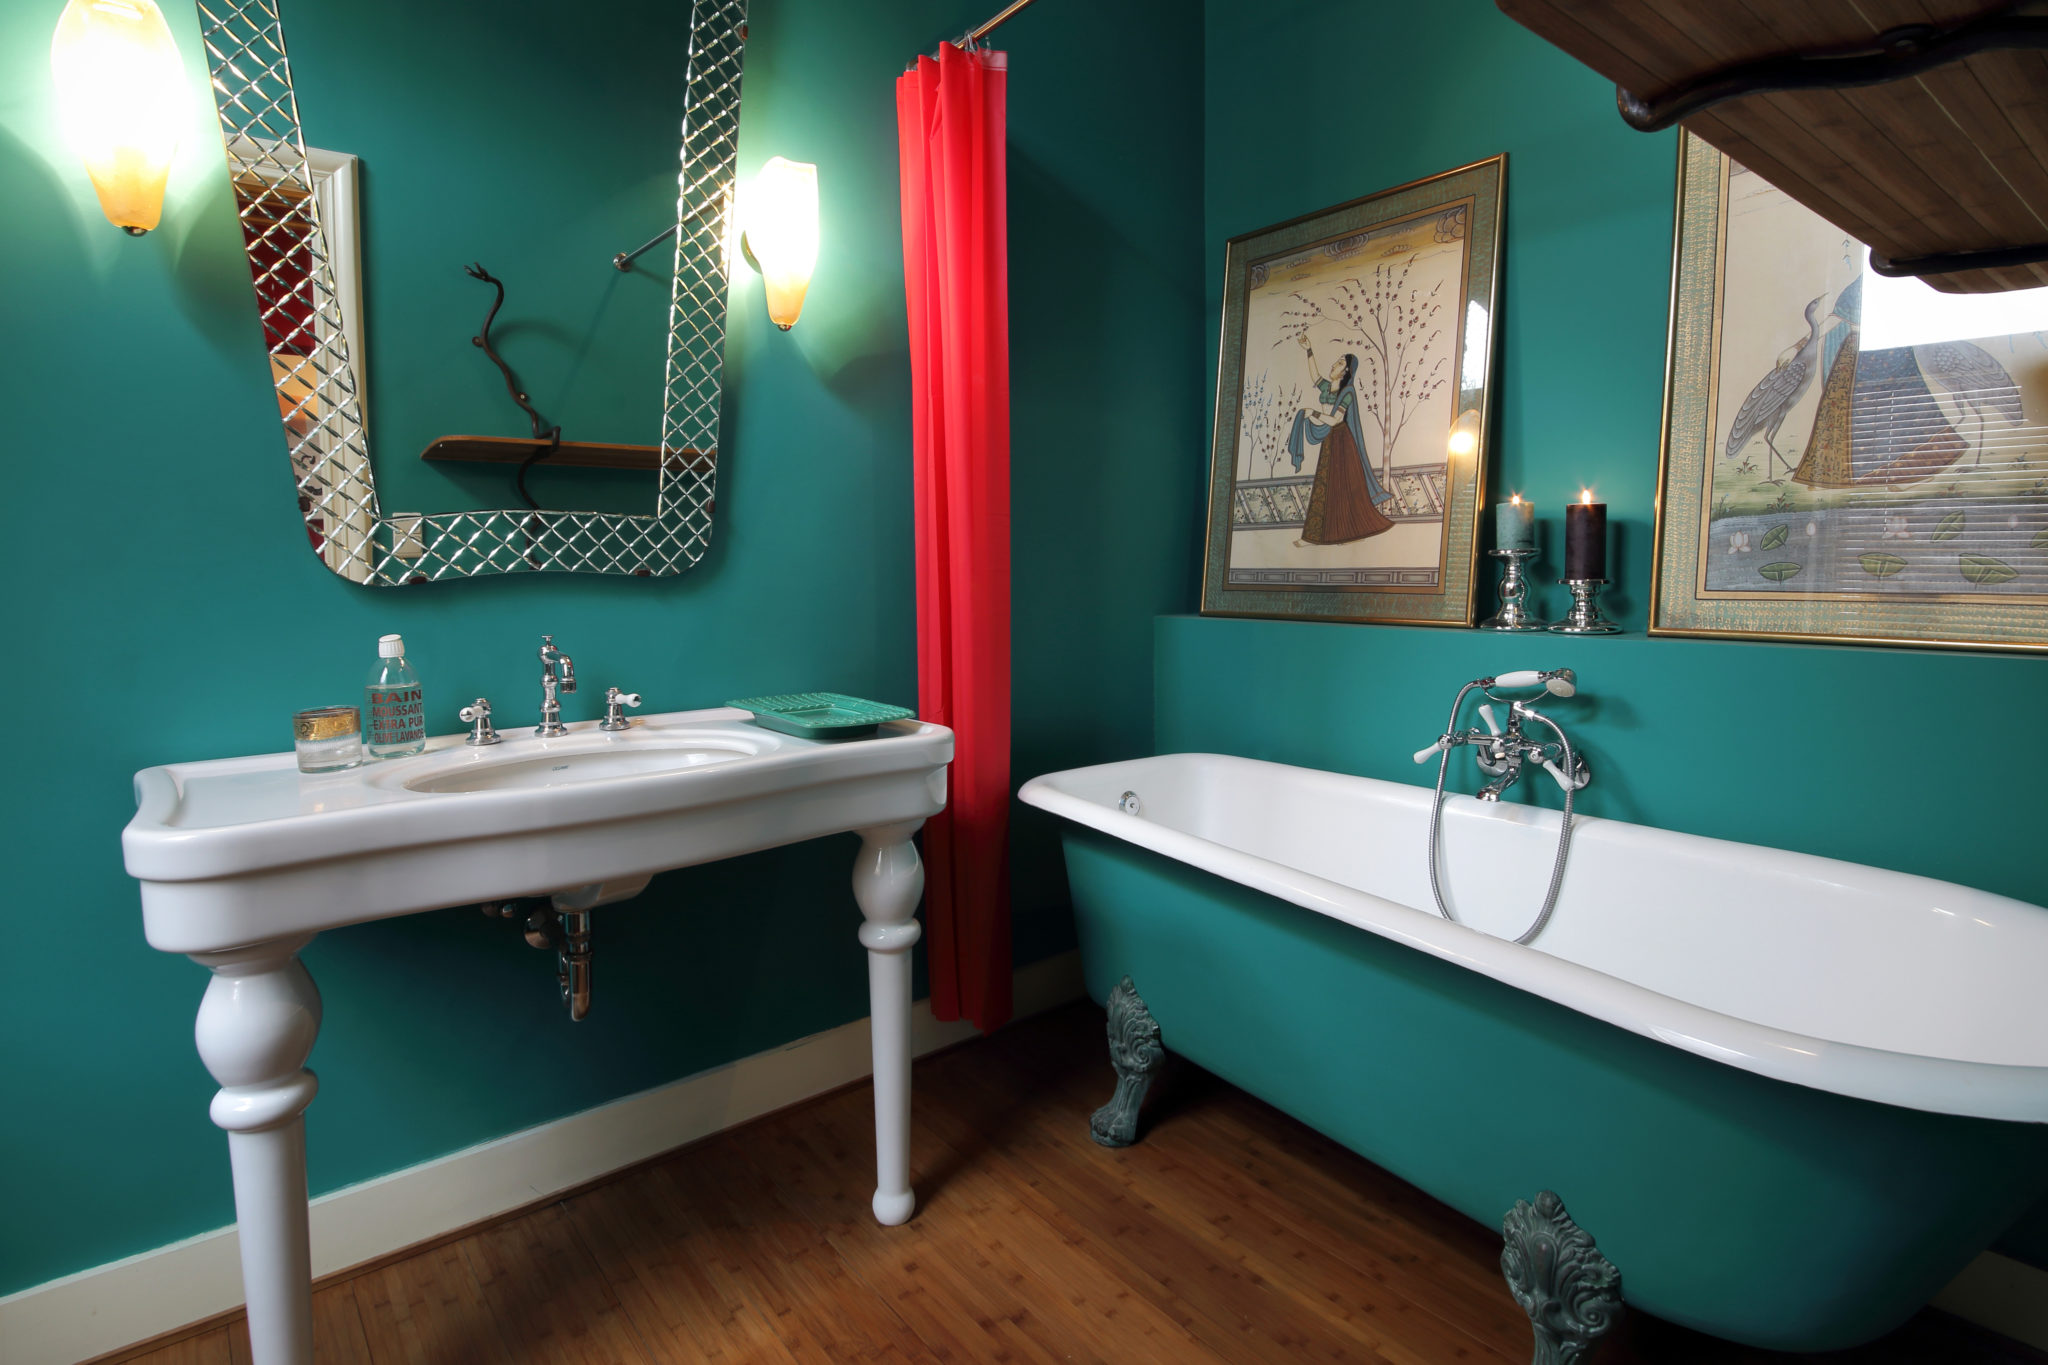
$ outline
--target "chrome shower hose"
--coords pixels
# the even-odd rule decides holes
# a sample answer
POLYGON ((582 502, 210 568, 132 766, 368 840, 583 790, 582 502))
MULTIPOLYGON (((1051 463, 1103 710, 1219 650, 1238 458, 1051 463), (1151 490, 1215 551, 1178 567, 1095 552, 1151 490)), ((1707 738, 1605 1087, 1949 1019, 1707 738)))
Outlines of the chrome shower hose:
MULTIPOLYGON (((1572 828, 1574 789, 1566 783, 1557 850, 1548 887, 1540 912, 1527 930, 1513 940, 1519 945, 1529 945, 1542 933, 1554 911, 1566 865, 1572 828)), ((1436 907, 1446 921, 1458 923, 1443 895, 1439 872, 1442 806, 1445 798, 1445 781, 1452 746, 1446 745, 1441 752, 1433 799, 1428 839, 1429 880, 1436 907)), ((1556 735, 1563 757, 1562 772, 1575 773, 1575 760, 1567 737, 1557 724, 1534 710, 1523 714, 1542 722, 1556 735)), ((1444 733, 1450 735, 1456 732, 1457 718, 1466 697, 1479 683, 1466 683, 1454 701, 1444 733)))

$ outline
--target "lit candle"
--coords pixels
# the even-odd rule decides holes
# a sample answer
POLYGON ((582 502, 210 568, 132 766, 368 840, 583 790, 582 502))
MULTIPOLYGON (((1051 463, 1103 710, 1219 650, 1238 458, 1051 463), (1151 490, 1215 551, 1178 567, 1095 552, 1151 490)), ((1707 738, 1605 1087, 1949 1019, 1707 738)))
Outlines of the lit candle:
POLYGON ((1533 505, 1521 499, 1518 493, 1513 495, 1510 502, 1496 504, 1496 528, 1497 548, 1503 550, 1531 550, 1535 548, 1533 513, 1533 505))
POLYGON ((1581 501, 1567 506, 1566 532, 1565 579, 1570 580, 1598 580, 1606 578, 1606 504, 1593 502, 1590 490, 1582 490, 1581 501))

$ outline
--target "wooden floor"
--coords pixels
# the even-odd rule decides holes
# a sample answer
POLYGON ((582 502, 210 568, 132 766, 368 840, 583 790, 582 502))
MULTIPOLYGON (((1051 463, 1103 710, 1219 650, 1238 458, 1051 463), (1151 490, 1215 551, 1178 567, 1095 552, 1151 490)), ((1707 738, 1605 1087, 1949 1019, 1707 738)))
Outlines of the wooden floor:
MULTIPOLYGON (((909 1226, 884 1230, 870 1218, 872 1124, 866 1087, 842 1091, 709 1139, 602 1185, 318 1290, 315 1311, 319 1365, 500 1365, 511 1362, 1055 1362, 1332 1362, 1520 1364, 1530 1359, 1530 1330, 1499 1278, 1499 1237, 1261 1103, 1184 1063, 1168 1071, 1137 1147, 1109 1152, 1088 1140, 1087 1114, 1111 1089, 1099 1009, 1079 1004, 917 1064, 914 1180, 923 1205, 909 1226)), ((1729 1346, 1632 1314, 1595 1358, 1610 1365, 1824 1360, 1839 1365, 2048 1360, 1931 1311, 1883 1344, 1833 1357, 1784 1357, 1729 1346)), ((245 1328, 235 1323, 128 1358, 156 1365, 228 1365, 249 1360, 245 1328)))

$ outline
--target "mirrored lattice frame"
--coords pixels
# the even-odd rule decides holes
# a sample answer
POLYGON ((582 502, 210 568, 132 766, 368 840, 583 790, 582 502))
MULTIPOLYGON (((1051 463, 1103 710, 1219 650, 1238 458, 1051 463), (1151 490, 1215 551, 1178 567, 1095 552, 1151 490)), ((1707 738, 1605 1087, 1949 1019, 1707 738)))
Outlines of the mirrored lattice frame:
POLYGON ((315 551, 337 574, 368 586, 395 586, 497 573, 552 571, 664 577, 691 568, 708 549, 713 512, 728 282, 725 252, 734 183, 747 0, 695 0, 690 30, 656 512, 652 516, 530 509, 386 515, 379 508, 354 367, 300 121, 276 0, 197 1, 224 144, 302 513, 315 551))

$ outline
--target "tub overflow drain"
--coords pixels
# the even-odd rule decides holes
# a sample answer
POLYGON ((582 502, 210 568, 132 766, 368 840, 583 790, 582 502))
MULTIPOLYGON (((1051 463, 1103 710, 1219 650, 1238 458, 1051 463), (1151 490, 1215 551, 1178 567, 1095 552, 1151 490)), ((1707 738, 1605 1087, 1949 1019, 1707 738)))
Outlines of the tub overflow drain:
POLYGON ((1142 811, 1142 802, 1136 793, 1132 791, 1125 791, 1118 802, 1119 809, 1124 813, 1134 816, 1140 815, 1142 811))

